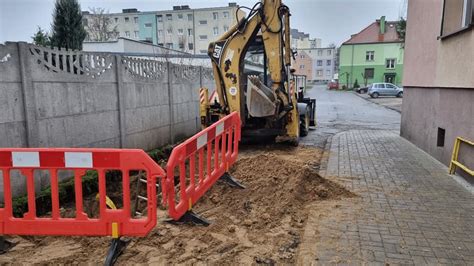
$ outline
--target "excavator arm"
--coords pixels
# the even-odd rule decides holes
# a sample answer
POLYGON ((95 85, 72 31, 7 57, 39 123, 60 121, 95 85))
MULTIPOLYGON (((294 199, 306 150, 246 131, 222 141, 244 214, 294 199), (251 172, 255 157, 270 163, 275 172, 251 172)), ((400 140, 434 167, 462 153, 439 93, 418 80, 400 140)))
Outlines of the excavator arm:
POLYGON ((260 136, 277 137, 277 141, 289 141, 297 144, 300 135, 305 135, 309 126, 310 117, 314 117, 314 104, 308 106, 308 99, 297 96, 295 85, 295 77, 290 70, 292 53, 291 49, 289 9, 281 0, 263 0, 252 7, 245 18, 238 18, 238 23, 217 40, 209 45, 208 53, 211 57, 218 98, 218 102, 210 103, 206 96, 207 89, 202 88, 201 99, 201 122, 204 128, 217 120, 221 116, 235 111, 240 114, 243 128, 243 136, 260 136), (245 70, 245 60, 247 52, 255 54, 263 54, 263 82, 258 75, 249 75, 245 70))
POLYGON ((245 123, 245 92, 246 90, 243 79, 244 59, 250 44, 255 40, 257 34, 261 33, 263 44, 267 59, 270 76, 272 82, 271 89, 277 97, 278 101, 278 109, 274 115, 291 109, 291 98, 288 92, 288 77, 289 67, 291 63, 291 56, 289 32, 289 9, 279 0, 263 0, 252 8, 246 18, 240 19, 239 23, 214 42, 210 43, 209 48, 209 56, 211 57, 216 84, 216 88, 222 108, 222 112, 227 113, 235 111, 240 113, 244 125, 245 123))

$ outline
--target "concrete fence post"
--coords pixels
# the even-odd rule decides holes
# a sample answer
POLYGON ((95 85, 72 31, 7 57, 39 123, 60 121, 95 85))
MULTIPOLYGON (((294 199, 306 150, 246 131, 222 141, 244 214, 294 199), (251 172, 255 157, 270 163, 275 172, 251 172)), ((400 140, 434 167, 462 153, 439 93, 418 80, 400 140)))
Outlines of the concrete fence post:
POLYGON ((23 106, 25 118, 26 131, 26 147, 39 147, 39 136, 38 123, 36 115, 36 103, 35 92, 31 75, 32 70, 30 65, 28 63, 28 46, 26 42, 18 42, 19 57, 22 88, 22 92, 23 106))
POLYGON ((203 76, 202 78, 203 70, 202 72, 203 68, 202 66, 199 66, 199 79, 200 85, 199 85, 201 89, 203 86, 203 76))
POLYGON ((125 95, 123 83, 123 69, 121 66, 121 55, 115 55, 115 66, 117 86, 118 109, 119 132, 120 136, 120 147, 123 148, 127 147, 126 138, 126 122, 125 117, 126 113, 125 106, 125 95))
POLYGON ((175 143, 174 116, 174 100, 172 86, 173 79, 172 78, 173 64, 168 61, 167 63, 168 83, 167 81, 169 100, 169 110, 170 120, 169 118, 170 124, 170 131, 169 129, 170 135, 170 143, 173 144, 175 143))

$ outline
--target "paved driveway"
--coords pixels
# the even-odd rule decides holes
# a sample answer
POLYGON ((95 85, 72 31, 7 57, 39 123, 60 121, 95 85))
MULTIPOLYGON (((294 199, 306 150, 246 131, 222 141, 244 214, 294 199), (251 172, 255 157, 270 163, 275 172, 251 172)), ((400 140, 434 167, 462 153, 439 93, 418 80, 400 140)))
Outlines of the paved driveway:
POLYGON ((474 195, 447 174, 447 167, 399 136, 399 113, 367 101, 351 93, 343 92, 329 92, 316 87, 311 93, 317 96, 319 125, 306 141, 308 144, 321 145, 321 139, 331 136, 326 150, 327 164, 323 164, 320 174, 328 179, 341 184, 358 196, 333 202, 319 203, 309 207, 311 213, 307 221, 298 256, 298 263, 302 265, 313 264, 374 264, 378 265, 393 264, 441 264, 474 265, 474 195))

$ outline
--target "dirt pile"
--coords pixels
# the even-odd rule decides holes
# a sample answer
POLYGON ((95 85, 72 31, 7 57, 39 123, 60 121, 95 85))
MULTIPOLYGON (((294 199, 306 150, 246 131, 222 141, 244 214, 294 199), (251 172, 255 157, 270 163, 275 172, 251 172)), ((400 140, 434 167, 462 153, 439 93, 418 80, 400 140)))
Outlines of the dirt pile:
MULTIPOLYGON (((187 225, 176 226, 163 222, 167 212, 159 211, 159 224, 148 237, 133 239, 125 252, 119 259, 118 264, 141 263, 176 263, 193 264, 206 263, 217 264, 294 263, 303 225, 307 219, 307 210, 303 207, 311 202, 352 196, 352 194, 340 186, 319 176, 316 170, 321 154, 321 150, 301 147, 292 149, 271 147, 260 150, 243 150, 240 154, 240 159, 231 171, 232 175, 243 183, 247 188, 243 190, 231 188, 225 184, 216 184, 194 207, 195 212, 212 221, 211 225, 207 227, 187 225)), ((30 257, 26 262, 67 264, 72 263, 102 263, 110 240, 106 238, 82 238, 49 237, 45 238, 18 238, 21 244, 9 253, 0 258, 0 262, 13 261, 25 261, 23 254, 31 253, 30 257), (59 247, 52 251, 51 247, 59 247)))

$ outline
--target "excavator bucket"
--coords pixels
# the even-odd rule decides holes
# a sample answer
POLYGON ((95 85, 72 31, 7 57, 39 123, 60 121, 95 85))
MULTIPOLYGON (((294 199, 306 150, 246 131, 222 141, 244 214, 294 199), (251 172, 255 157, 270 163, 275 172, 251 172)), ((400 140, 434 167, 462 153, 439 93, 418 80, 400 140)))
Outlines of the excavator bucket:
POLYGON ((254 117, 266 117, 274 115, 276 112, 276 96, 272 90, 263 84, 257 76, 248 76, 247 88, 246 103, 249 114, 254 117))

